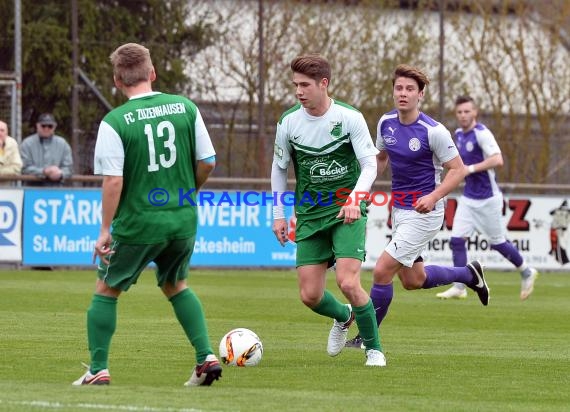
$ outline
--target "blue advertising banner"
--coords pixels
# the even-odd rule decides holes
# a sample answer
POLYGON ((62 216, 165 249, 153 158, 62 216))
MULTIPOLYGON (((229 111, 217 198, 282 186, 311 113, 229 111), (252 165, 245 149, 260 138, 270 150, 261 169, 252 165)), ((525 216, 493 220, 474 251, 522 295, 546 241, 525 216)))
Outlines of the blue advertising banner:
POLYGON ((24 196, 23 250, 23 265, 87 265, 92 264, 92 256, 101 221, 101 193, 99 189, 26 189, 24 196))
MULTIPOLYGON (((191 265, 198 266, 295 266, 296 246, 290 243, 282 247, 272 233, 272 200, 267 198, 270 194, 252 191, 216 192, 200 192, 197 201, 199 205, 199 227, 191 265)), ((292 214, 293 210, 290 206, 288 212, 292 214)))
MULTIPOLYGON (((269 193, 249 191, 242 192, 202 191, 198 195, 199 227, 192 262, 192 266, 250 266, 295 267, 296 246, 292 243, 281 246, 272 233, 272 202, 269 193)), ((93 251, 101 221, 101 193, 99 189, 53 189, 26 189, 24 197, 23 265, 91 265, 93 251)), ((294 212, 290 205, 286 209, 289 216, 294 212)))

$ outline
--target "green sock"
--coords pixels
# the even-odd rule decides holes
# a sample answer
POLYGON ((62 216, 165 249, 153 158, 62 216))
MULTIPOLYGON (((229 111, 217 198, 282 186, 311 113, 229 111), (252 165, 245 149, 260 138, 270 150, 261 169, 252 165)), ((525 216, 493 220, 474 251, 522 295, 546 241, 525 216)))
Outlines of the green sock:
POLYGON ((315 313, 335 319, 339 322, 344 322, 348 320, 350 316, 349 310, 347 306, 339 301, 332 293, 327 290, 325 290, 322 298, 320 302, 312 309, 315 313))
POLYGON ((357 307, 353 307, 353 311, 355 316, 355 320, 359 329, 359 333, 367 349, 374 349, 382 351, 382 350, 374 308, 371 299, 365 305, 357 307))
POLYGON ((214 353, 209 340, 206 322, 201 302, 194 292, 189 289, 186 289, 181 292, 173 296, 169 299, 172 305, 177 318, 190 342, 196 351, 196 359, 198 364, 203 363, 208 355, 214 353))
POLYGON ((91 304, 87 311, 87 325, 88 345, 91 357, 90 371, 95 374, 101 370, 108 368, 108 362, 110 342, 116 328, 117 310, 117 298, 94 294, 91 304))

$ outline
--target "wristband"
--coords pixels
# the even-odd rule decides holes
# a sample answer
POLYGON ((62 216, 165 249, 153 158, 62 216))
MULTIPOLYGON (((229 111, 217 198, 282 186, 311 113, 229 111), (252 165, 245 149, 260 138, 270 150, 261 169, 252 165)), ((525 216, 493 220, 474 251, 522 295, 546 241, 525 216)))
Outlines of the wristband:
POLYGON ((473 165, 469 165, 468 168, 468 173, 471 174, 475 172, 475 165, 471 164, 473 165))
POLYGON ((285 219, 285 215, 284 206, 282 205, 275 205, 277 206, 273 206, 273 219, 285 219))

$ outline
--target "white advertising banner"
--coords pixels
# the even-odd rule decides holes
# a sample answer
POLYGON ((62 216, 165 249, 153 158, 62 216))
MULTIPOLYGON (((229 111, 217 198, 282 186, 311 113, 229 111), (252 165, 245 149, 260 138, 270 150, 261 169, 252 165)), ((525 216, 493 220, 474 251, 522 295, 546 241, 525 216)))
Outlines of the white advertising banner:
MULTIPOLYGON (((567 199, 563 197, 520 195, 509 195, 504 194, 503 223, 507 229, 507 239, 517 246, 526 262, 540 270, 568 270, 570 253, 570 210, 567 199)), ((371 269, 391 238, 391 225, 389 217, 389 207, 385 205, 372 205, 369 210, 366 243, 367 257, 363 267, 371 269)), ((452 256, 449 244, 453 219, 457 205, 457 197, 448 197, 445 218, 441 231, 430 243, 422 255, 426 264, 452 266, 452 256)), ((468 241, 468 261, 478 259, 489 269, 506 270, 514 270, 513 265, 496 251, 491 249, 487 238, 482 234, 474 233, 468 241)))
POLYGON ((21 189, 8 189, 0 188, 0 262, 18 262, 22 261, 21 232, 23 196, 24 191, 21 189))

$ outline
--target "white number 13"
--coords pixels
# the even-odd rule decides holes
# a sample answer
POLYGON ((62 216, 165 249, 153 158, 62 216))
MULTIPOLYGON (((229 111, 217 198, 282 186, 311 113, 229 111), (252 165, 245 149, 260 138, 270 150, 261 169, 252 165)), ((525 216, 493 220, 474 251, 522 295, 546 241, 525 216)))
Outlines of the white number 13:
MULTIPOLYGON (((176 146, 174 145, 175 137, 175 129, 172 123, 168 121, 162 121, 157 125, 156 130, 157 138, 165 138, 163 145, 166 150, 166 153, 159 156, 160 167, 167 168, 171 167, 176 161, 176 146)), ((159 165, 157 162, 154 141, 154 134, 151 124, 146 124, 144 130, 148 143, 149 157, 148 172, 159 171, 159 165)))

